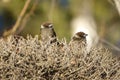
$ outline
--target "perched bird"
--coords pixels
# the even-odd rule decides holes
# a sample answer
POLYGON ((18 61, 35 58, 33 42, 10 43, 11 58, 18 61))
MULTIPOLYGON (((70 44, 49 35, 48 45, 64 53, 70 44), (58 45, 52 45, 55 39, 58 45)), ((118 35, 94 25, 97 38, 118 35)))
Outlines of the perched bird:
POLYGON ((82 0, 81 3, 81 5, 77 6, 82 9, 78 9, 78 14, 77 12, 76 17, 74 17, 71 21, 71 31, 73 36, 76 32, 82 31, 80 32, 84 32, 88 34, 89 34, 86 39, 87 41, 87 51, 89 52, 91 49, 92 48, 97 46, 98 45, 99 37, 97 30, 97 26, 96 22, 94 18, 93 9, 92 10, 93 6, 93 2, 90 0, 82 0))
POLYGON ((70 48, 71 49, 75 49, 73 50, 78 49, 83 49, 87 47, 87 45, 86 36, 89 35, 84 33, 84 32, 77 32, 72 38, 69 44, 70 48))
POLYGON ((53 25, 52 23, 45 23, 41 25, 40 29, 41 41, 42 41, 46 43, 51 43, 49 44, 56 42, 57 42, 56 34, 54 30, 53 25))

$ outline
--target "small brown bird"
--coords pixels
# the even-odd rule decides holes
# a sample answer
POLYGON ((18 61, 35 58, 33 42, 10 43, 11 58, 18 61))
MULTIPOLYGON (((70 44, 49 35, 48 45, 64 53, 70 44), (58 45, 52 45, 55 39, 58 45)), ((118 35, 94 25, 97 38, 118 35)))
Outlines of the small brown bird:
POLYGON ((87 47, 86 36, 88 35, 83 32, 77 32, 72 38, 72 39, 69 44, 70 48, 74 49, 78 48, 76 49, 80 48, 78 49, 82 49, 86 47, 87 47))
POLYGON ((41 40, 46 43, 53 43, 57 41, 56 34, 54 30, 53 25, 52 23, 45 23, 41 25, 40 30, 41 40))

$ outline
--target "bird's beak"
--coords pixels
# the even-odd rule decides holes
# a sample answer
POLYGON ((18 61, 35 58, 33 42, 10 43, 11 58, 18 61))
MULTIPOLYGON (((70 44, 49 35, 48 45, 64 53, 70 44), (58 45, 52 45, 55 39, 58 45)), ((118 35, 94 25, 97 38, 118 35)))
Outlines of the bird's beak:
POLYGON ((88 36, 88 34, 85 34, 84 37, 88 36))

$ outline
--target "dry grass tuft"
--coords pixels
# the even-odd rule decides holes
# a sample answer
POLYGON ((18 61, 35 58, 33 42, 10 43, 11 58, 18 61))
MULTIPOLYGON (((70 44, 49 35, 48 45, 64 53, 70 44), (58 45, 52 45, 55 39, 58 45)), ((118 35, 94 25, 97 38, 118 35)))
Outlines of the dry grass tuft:
POLYGON ((92 48, 90 52, 82 51, 82 53, 80 49, 78 50, 73 50, 69 49, 68 45, 65 40, 61 41, 62 42, 60 43, 65 45, 62 47, 58 46, 56 43, 49 45, 51 44, 44 44, 38 40, 38 36, 34 37, 29 36, 28 35, 26 39, 20 36, 10 36, 7 40, 1 39, 0 40, 0 80, 119 80, 120 78, 120 59, 112 56, 112 54, 108 49, 100 47, 98 48, 92 48))

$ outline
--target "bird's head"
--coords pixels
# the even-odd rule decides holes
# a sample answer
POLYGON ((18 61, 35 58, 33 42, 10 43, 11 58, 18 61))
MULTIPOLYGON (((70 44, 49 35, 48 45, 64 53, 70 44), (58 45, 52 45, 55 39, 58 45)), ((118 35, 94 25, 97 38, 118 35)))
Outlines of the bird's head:
POLYGON ((53 28, 53 24, 51 23, 44 23, 41 25, 41 29, 53 28))
POLYGON ((89 35, 83 32, 77 32, 73 37, 73 39, 77 40, 82 39, 86 39, 86 36, 89 35))

